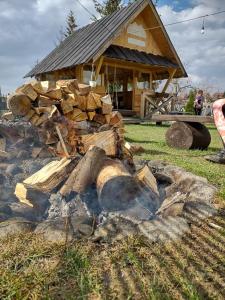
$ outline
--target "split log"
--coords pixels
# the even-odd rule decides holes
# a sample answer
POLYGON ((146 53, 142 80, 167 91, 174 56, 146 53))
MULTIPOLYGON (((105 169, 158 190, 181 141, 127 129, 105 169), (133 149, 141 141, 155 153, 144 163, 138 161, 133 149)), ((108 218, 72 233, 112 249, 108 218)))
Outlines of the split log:
POLYGON ((62 92, 60 88, 54 88, 56 89, 51 89, 46 92, 47 93, 42 94, 46 97, 57 100, 61 100, 62 98, 62 92))
POLYGON ((143 197, 143 195, 140 187, 136 181, 126 169, 122 162, 118 160, 113 160, 109 158, 105 159, 102 167, 98 175, 96 183, 99 200, 100 204, 105 211, 111 211, 126 210, 138 204, 137 202, 139 198, 143 197))
POLYGON ((30 110, 23 118, 23 120, 27 122, 31 120, 31 119, 35 114, 35 110, 31 109, 30 110))
POLYGON ((45 96, 41 95, 39 96, 38 97, 38 106, 43 107, 47 107, 57 104, 59 104, 59 101, 57 100, 51 99, 45 96))
POLYGON ((63 158, 62 160, 58 161, 53 161, 48 164, 40 170, 22 182, 24 183, 25 187, 28 187, 39 190, 46 193, 50 192, 55 188, 68 177, 70 173, 78 162, 78 159, 70 160, 72 159, 63 158))
POLYGON ((45 213, 44 212, 49 203, 48 204, 48 199, 50 195, 47 193, 43 193, 42 191, 36 190, 32 188, 27 187, 22 183, 17 183, 15 190, 15 195, 19 200, 19 201, 28 205, 31 207, 33 207, 36 211, 45 213))
POLYGON ((79 122, 84 121, 88 119, 87 113, 83 112, 78 108, 74 108, 72 112, 66 114, 66 116, 69 120, 79 122))
POLYGON ((21 93, 16 93, 11 95, 10 95, 7 100, 7 103, 9 108, 15 117, 16 116, 24 116, 30 111, 31 107, 31 100, 25 95, 21 93))
POLYGON ((61 106, 61 108, 63 112, 63 114, 66 114, 72 111, 73 111, 74 107, 73 106, 70 102, 66 100, 62 100, 60 104, 61 106))
POLYGON ((14 116, 13 116, 12 112, 7 112, 3 114, 1 118, 8 121, 13 121, 14 120, 14 116))
POLYGON ((87 112, 88 118, 91 122, 94 118, 96 114, 96 112, 94 111, 89 111, 91 112, 87 112))
POLYGON ((38 95, 37 93, 31 84, 24 84, 23 86, 19 87, 16 91, 16 93, 20 93, 24 94, 28 97, 33 101, 35 101, 37 99, 38 95))
POLYGON ((64 88, 62 89, 67 88, 64 90, 68 93, 76 93, 77 90, 79 90, 78 84, 78 80, 76 79, 73 79, 69 80, 60 80, 56 82, 56 86, 59 88, 64 88))
POLYGON ((78 83, 79 94, 83 96, 88 95, 90 93, 91 89, 91 87, 89 85, 83 84, 78 83))
POLYGON ((78 104, 78 108, 82 110, 82 111, 86 111, 87 109, 87 98, 86 96, 78 95, 77 98, 78 104))
POLYGON ((155 193, 155 194, 159 196, 159 193, 156 179, 155 178, 148 166, 144 166, 141 170, 136 173, 135 178, 139 181, 145 186, 155 193))
POLYGON ((88 97, 92 97, 94 100, 97 108, 101 108, 102 107, 101 96, 98 94, 91 92, 90 92, 88 97))
POLYGON ((72 191, 79 193, 83 193, 87 188, 89 186, 93 183, 94 183, 96 179, 100 169, 101 169, 102 165, 103 158, 106 157, 105 154, 104 150, 101 149, 97 147, 91 147, 84 157, 82 158, 69 177, 63 186, 60 191, 61 195, 65 196, 69 194, 72 191))
POLYGON ((113 110, 113 106, 111 104, 103 103, 102 106, 102 114, 106 115, 111 114, 112 110, 113 110))
POLYGON ((92 145, 96 146, 103 149, 106 153, 106 155, 113 157, 115 157, 116 156, 118 151, 117 146, 117 138, 116 133, 112 130, 107 130, 109 131, 104 131, 102 132, 85 135, 81 135, 80 138, 80 143, 82 146, 82 150, 83 150, 85 154, 92 145))
POLYGON ((109 124, 114 127, 122 127, 123 123, 123 118, 121 114, 117 111, 113 111, 111 115, 111 119, 109 124))
POLYGON ((207 149, 211 141, 211 137, 208 129, 203 125, 199 123, 178 122, 174 122, 171 126, 166 133, 166 140, 167 144, 171 147, 185 149, 207 149))
POLYGON ((97 114, 95 115, 93 120, 97 123, 101 124, 102 125, 106 124, 106 119, 105 115, 99 114, 97 114))

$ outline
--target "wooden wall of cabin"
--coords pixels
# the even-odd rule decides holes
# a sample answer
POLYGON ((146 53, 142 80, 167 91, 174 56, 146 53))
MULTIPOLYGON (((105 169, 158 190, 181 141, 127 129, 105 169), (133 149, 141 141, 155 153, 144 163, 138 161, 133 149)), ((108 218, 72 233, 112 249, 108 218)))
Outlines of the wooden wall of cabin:
POLYGON ((145 30, 145 28, 148 28, 148 23, 145 15, 144 12, 143 12, 132 21, 132 23, 128 25, 112 43, 112 44, 140 51, 143 51, 147 53, 151 53, 157 55, 162 55, 162 53, 158 44, 151 31, 149 30, 145 30))

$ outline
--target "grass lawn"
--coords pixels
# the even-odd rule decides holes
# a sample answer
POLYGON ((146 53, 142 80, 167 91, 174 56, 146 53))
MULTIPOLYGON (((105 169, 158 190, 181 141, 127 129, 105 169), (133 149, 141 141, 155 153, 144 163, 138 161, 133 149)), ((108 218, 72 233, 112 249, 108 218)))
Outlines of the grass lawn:
POLYGON ((225 200, 225 165, 220 165, 211 163, 205 160, 204 156, 214 153, 218 152, 222 147, 222 143, 220 138, 215 127, 209 125, 212 141, 207 151, 193 150, 184 150, 171 148, 166 144, 165 139, 165 133, 169 126, 157 126, 152 124, 146 125, 126 125, 126 132, 126 140, 132 143, 136 143, 144 147, 145 152, 136 157, 141 159, 158 160, 163 160, 179 166, 200 176, 206 177, 210 182, 216 185, 219 189, 219 196, 225 200))
MULTIPOLYGON (((67 248, 63 245, 57 245, 49 244, 40 237, 32 234, 12 237, 0 242, 0 300, 23 299, 103 299, 125 299, 139 299, 158 300, 169 299, 173 300, 184 299, 190 300, 225 299, 225 213, 222 208, 220 214, 203 223, 197 222, 193 224, 191 232, 185 235, 181 242, 171 242, 163 245, 155 244, 149 245, 147 241, 140 237, 134 237, 112 245, 92 243, 91 241, 76 241, 67 248)), ((164 135, 167 127, 158 127, 151 125, 130 125, 126 127, 128 141, 142 145, 146 151, 138 157, 144 159, 164 160, 182 167, 196 174, 207 177, 209 181, 217 185, 219 189, 218 201, 223 204, 225 197, 225 181, 224 176, 225 166, 215 165, 204 160, 204 155, 215 152, 220 149, 222 145, 215 129, 211 126, 212 143, 208 151, 188 151, 172 149, 165 144, 164 135)))

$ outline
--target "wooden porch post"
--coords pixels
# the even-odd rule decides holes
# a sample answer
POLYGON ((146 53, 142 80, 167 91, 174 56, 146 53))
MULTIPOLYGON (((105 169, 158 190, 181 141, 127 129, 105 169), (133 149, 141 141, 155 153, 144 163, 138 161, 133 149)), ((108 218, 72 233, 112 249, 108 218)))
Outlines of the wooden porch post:
POLYGON ((162 93, 165 93, 168 87, 176 72, 176 69, 172 69, 174 70, 170 70, 169 73, 170 75, 167 81, 166 82, 164 87, 163 88, 162 93))
POLYGON ((141 119, 144 119, 145 115, 145 95, 144 91, 141 95, 141 100, 140 115, 141 119))
POLYGON ((99 74, 103 63, 104 57, 105 56, 101 56, 97 65, 97 66, 95 74, 95 81, 99 80, 98 79, 99 74))

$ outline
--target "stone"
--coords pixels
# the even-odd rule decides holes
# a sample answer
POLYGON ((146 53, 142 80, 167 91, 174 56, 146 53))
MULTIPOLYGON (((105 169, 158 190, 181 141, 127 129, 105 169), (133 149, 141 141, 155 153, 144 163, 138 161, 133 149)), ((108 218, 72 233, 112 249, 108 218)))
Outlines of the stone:
POLYGON ((182 236, 186 233, 190 232, 190 227, 185 219, 180 217, 167 217, 169 218, 158 219, 151 221, 145 221, 138 225, 138 228, 141 234, 147 238, 150 242, 157 242, 176 241, 182 238, 182 236))
POLYGON ((162 203, 162 204, 156 213, 157 215, 161 215, 163 217, 174 216, 182 215, 184 204, 187 198, 187 194, 182 194, 181 192, 177 192, 175 193, 169 197, 165 198, 165 199, 162 203))
POLYGON ((132 218, 127 218, 124 216, 120 215, 117 213, 109 213, 106 220, 102 224, 98 226, 94 233, 94 235, 92 239, 94 241, 98 241, 111 243, 123 240, 131 236, 136 236, 138 233, 137 225, 138 223, 135 219, 133 222, 132 218))
POLYGON ((1 239, 5 238, 9 235, 17 235, 22 233, 25 234, 33 231, 35 227, 35 223, 34 223, 23 218, 12 218, 0 223, 0 237, 1 239))
POLYGON ((29 151, 25 150, 20 150, 18 154, 17 155, 17 159, 21 159, 19 160, 23 159, 26 159, 30 157, 30 155, 29 151))
POLYGON ((10 176, 13 176, 20 173, 23 173, 23 171, 20 167, 15 164, 12 164, 8 166, 6 170, 6 174, 10 176))
POLYGON ((13 203, 9 204, 9 206, 11 210, 13 216, 16 217, 22 217, 30 221, 36 221, 38 220, 38 216, 35 210, 29 206, 23 203, 17 202, 19 203, 13 203))
POLYGON ((67 237, 67 241, 71 241, 75 238, 80 238, 84 233, 85 235, 85 231, 89 233, 92 229, 93 223, 93 218, 79 217, 77 217, 71 218, 71 220, 68 227, 68 233, 66 230, 66 218, 64 218, 60 217, 55 219, 47 220, 43 222, 38 225, 35 231, 36 234, 42 234, 44 238, 48 241, 58 243, 65 243, 67 237), (87 225, 85 229, 84 224, 87 225), (87 231, 87 229, 89 225, 89 229, 87 231))
POLYGON ((199 221, 202 220, 209 218, 217 214, 218 212, 216 208, 215 208, 211 205, 209 205, 203 202, 190 201, 184 204, 184 215, 185 215, 187 219, 199 221))
POLYGON ((10 215, 6 214, 2 212, 0 212, 0 222, 3 222, 10 218, 10 215))
POLYGON ((0 203, 0 212, 5 214, 10 215, 12 214, 12 211, 9 205, 8 204, 0 203))

